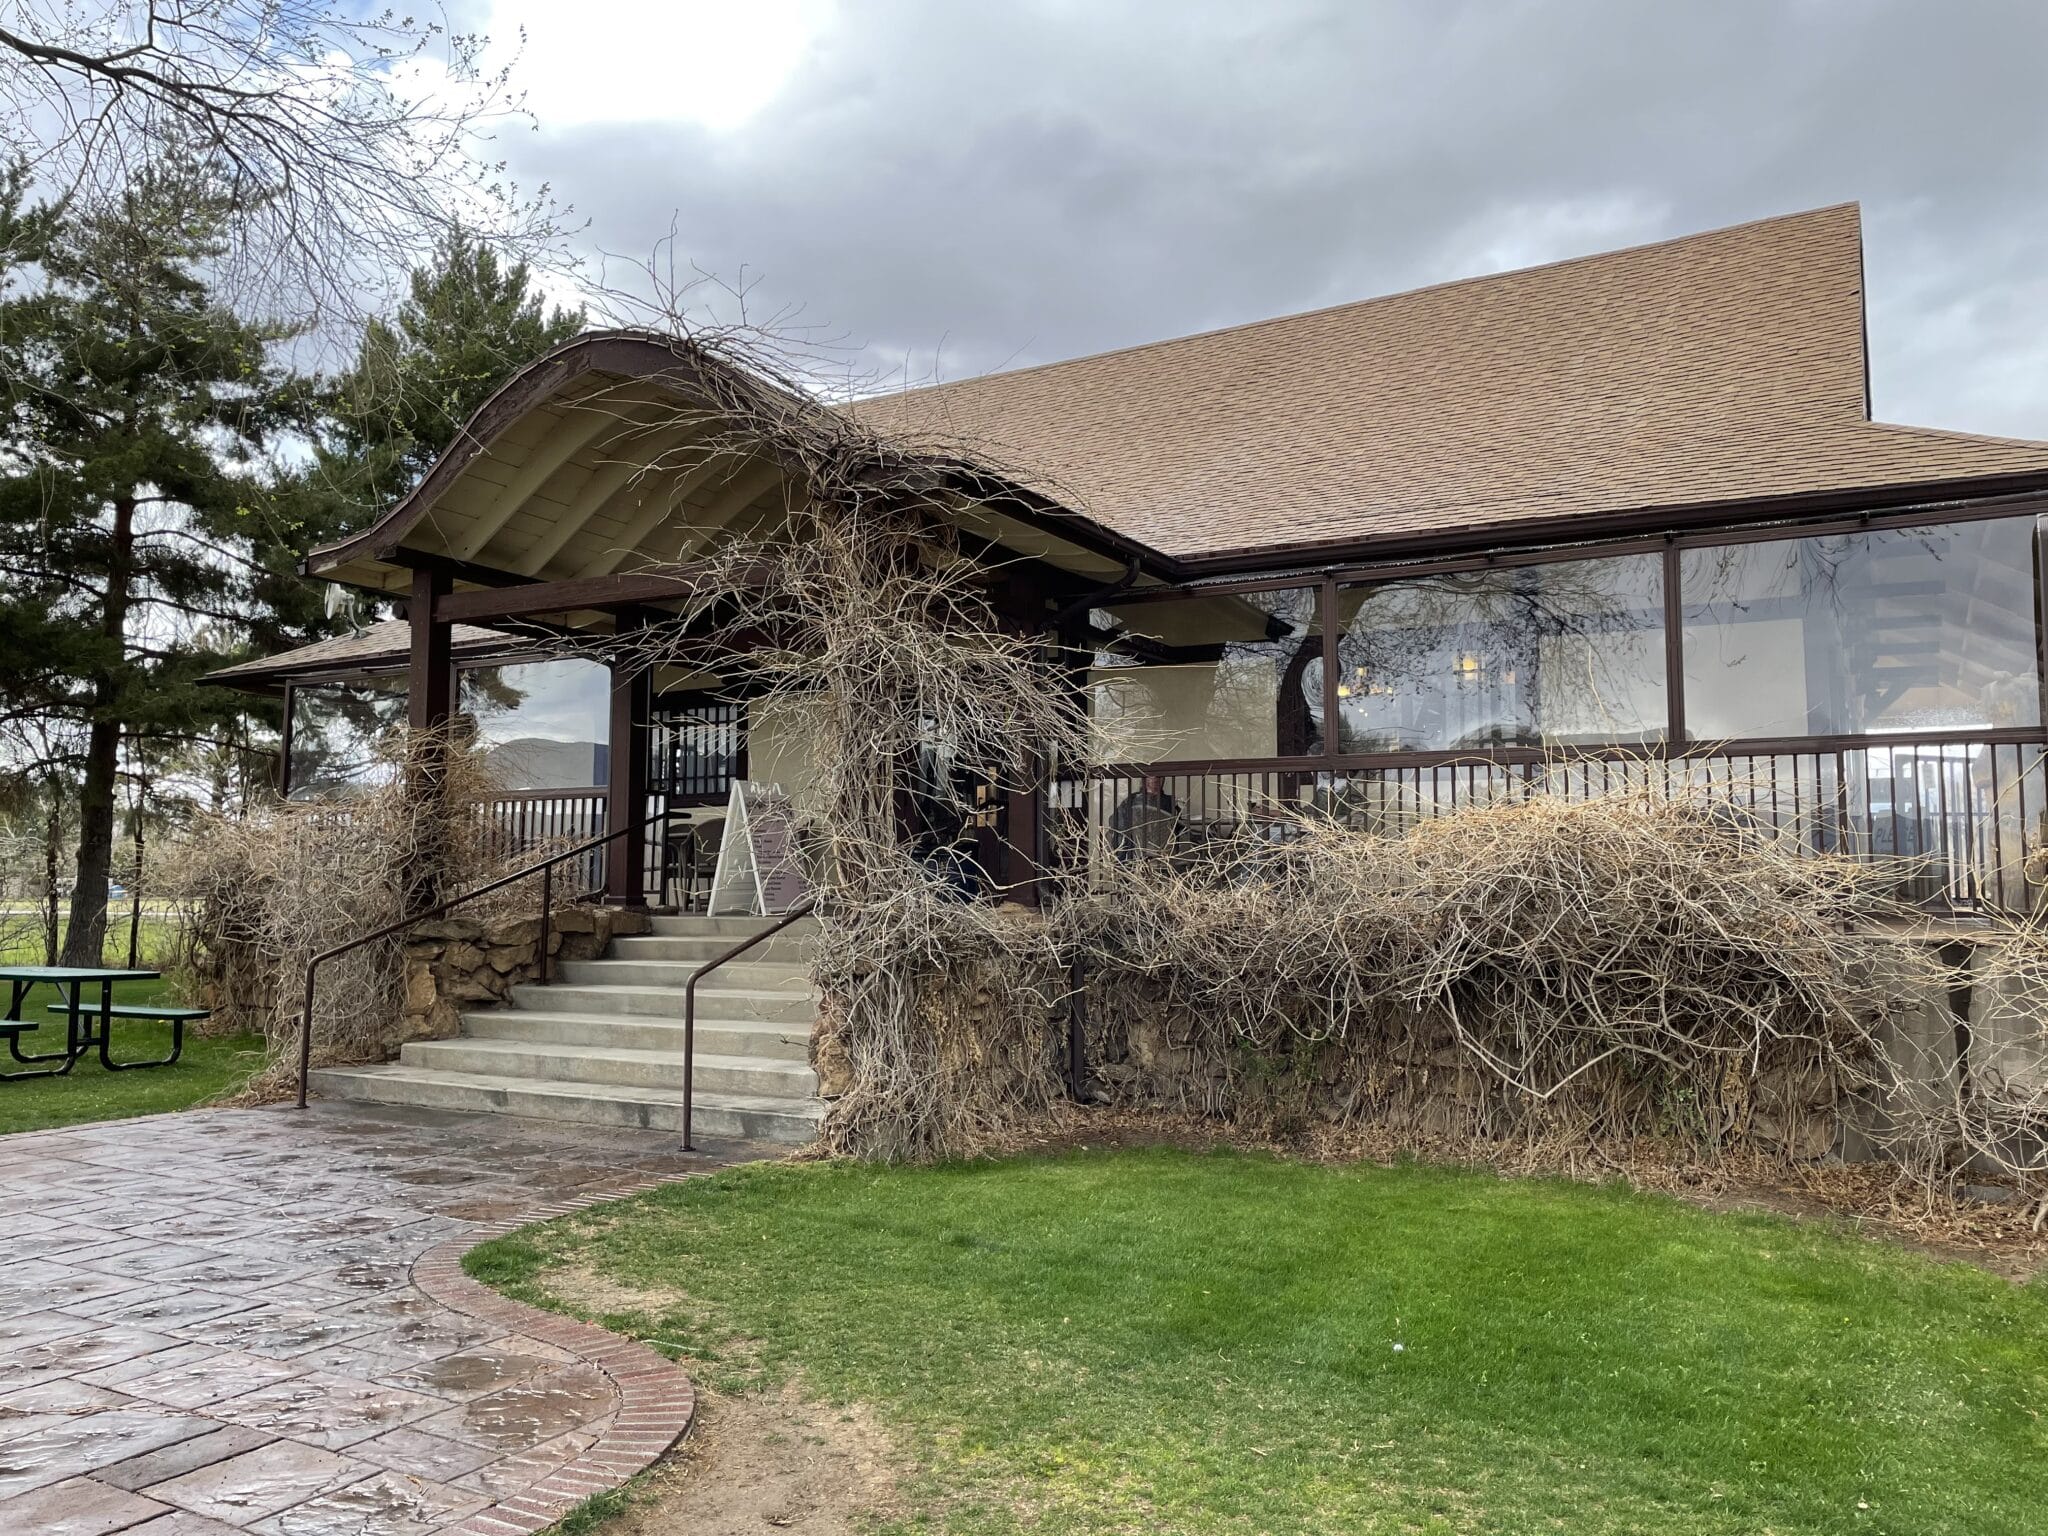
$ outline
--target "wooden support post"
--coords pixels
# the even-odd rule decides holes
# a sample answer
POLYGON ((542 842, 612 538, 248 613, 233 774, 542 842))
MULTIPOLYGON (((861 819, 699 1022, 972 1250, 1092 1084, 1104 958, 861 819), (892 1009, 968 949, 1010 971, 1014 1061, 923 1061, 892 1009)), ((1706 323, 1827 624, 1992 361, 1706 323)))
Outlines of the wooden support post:
POLYGON ((291 761, 293 749, 295 702, 295 686, 287 679, 283 688, 282 724, 277 768, 273 776, 274 787, 279 799, 288 799, 291 791, 291 761))
MULTIPOLYGON (((612 661, 608 747, 609 766, 606 831, 614 830, 646 816, 649 780, 647 759, 652 710, 652 670, 633 658, 623 657, 612 661)), ((613 841, 606 850, 606 902, 611 905, 638 907, 645 906, 646 836, 635 834, 613 841)), ((618 633, 623 636, 642 623, 638 614, 621 613, 617 621, 618 633)))
MULTIPOLYGON (((1046 789, 1046 766, 1041 744, 1031 744, 1026 761, 1025 784, 1003 790, 1002 868, 995 872, 1005 902, 1035 908, 1040 904, 1043 892, 1041 811, 1046 789)), ((1005 571, 996 599, 1000 615, 1021 634, 1041 636, 1048 625, 1045 575, 1040 567, 1028 563, 1005 571)))
POLYGON ((408 683, 409 725, 416 731, 443 728, 453 716, 454 673, 452 659, 452 624, 435 616, 435 603, 450 592, 450 577, 439 571, 417 570, 413 573, 408 615, 411 627, 410 663, 408 683))
POLYGON ((1029 757, 1029 785, 1023 789, 1006 791, 1005 874, 1005 900, 1025 907, 1039 907, 1043 896, 1042 839, 1041 812, 1045 791, 1046 774, 1044 754, 1034 748, 1029 757))
MULTIPOLYGON (((435 616, 435 603, 449 591, 450 578, 440 571, 414 571, 408 610, 411 634, 408 682, 408 724, 415 737, 446 730, 454 714, 454 677, 451 624, 435 616)), ((442 899, 447 855, 439 834, 446 827, 447 818, 428 809, 418 811, 414 856, 407 880, 407 911, 423 910, 442 899)), ((424 805, 442 794, 447 776, 441 754, 448 743, 437 739, 430 745, 417 738, 410 746, 406 768, 411 780, 408 789, 417 804, 424 805)))

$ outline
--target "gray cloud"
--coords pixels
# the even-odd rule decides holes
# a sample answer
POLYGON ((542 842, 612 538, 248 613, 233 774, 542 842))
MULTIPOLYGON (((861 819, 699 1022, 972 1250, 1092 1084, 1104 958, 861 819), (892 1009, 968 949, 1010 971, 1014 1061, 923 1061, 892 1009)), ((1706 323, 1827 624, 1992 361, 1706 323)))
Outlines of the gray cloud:
MULTIPOLYGON (((813 43, 773 106, 726 136, 663 123, 543 131, 514 147, 522 173, 546 177, 591 220, 594 244, 640 255, 678 219, 681 253, 721 275, 759 274, 758 304, 801 304, 806 317, 866 347, 870 362, 953 376, 1084 353, 1842 200, 1864 203, 1877 409, 1889 419, 2048 438, 2048 105, 2037 79, 2048 52, 2048 8, 2033 0, 1653 4, 1624 0, 1084 4, 1073 0, 1009 0, 1002 5, 866 0, 813 43)), ((676 61, 674 91, 690 90, 690 62, 676 61)))

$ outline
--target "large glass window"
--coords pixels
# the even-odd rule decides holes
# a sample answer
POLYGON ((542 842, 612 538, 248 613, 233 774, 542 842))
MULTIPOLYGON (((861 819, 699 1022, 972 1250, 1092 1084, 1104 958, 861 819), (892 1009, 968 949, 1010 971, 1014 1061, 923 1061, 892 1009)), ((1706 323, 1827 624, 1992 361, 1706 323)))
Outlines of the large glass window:
POLYGON ((1097 648, 1089 679, 1093 711, 1106 755, 1129 763, 1318 755, 1323 749, 1322 657, 1316 588, 1296 589, 1111 605, 1091 613, 1097 648))
POLYGON ((504 790, 546 790, 579 788, 604 783, 608 775, 609 673, 602 665, 576 658, 460 669, 460 707, 473 721, 492 779, 504 790))
POLYGON ((2036 726, 2041 720, 2034 565, 2035 518, 2028 516, 1934 527, 1875 531, 1686 550, 1681 555, 1686 726, 1695 741, 2036 726))
POLYGON ((1343 753, 1450 750, 1510 745, 1638 743, 1662 740, 1668 724, 1661 559, 1642 555, 1441 575, 1339 590, 1339 743, 1343 753))
POLYGON ((357 795, 388 781, 395 766, 380 746, 386 736, 404 723, 407 715, 407 687, 402 676, 366 678, 347 683, 295 685, 291 690, 290 755, 287 780, 293 800, 327 800, 357 795))

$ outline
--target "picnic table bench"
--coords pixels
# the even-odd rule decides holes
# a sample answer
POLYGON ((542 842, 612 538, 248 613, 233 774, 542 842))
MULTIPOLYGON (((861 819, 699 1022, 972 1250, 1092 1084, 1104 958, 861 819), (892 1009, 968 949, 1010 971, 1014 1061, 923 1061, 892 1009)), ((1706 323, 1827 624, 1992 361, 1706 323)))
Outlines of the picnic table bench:
POLYGON ((116 981, 161 979, 158 971, 84 967, 0 966, 0 980, 10 984, 9 1007, 0 1029, 13 1060, 31 1069, 0 1074, 0 1081, 66 1075, 79 1058, 96 1045, 103 1069, 113 1071, 172 1065, 182 1054, 185 1024, 207 1017, 208 1010, 155 1004, 115 1004, 111 995, 116 981), (116 1062, 109 1053, 115 1020, 148 1020, 171 1023, 173 1034, 169 1055, 142 1061, 116 1062), (23 1003, 30 990, 39 983, 54 986, 64 1000, 48 1005, 48 1012, 64 1015, 66 1026, 64 1049, 31 1053, 22 1051, 21 1036, 41 1026, 22 1018, 23 1003), (85 989, 98 985, 98 1002, 88 1001, 85 989))

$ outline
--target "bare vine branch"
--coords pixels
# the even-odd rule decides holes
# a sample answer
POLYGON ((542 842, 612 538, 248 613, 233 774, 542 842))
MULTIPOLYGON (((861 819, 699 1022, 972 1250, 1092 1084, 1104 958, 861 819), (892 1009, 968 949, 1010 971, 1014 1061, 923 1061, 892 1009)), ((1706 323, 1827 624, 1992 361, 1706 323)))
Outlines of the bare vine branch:
POLYGON ((510 64, 485 60, 486 38, 454 29, 439 6, 421 14, 363 10, 326 0, 85 0, 16 0, 0 26, 0 123, 48 187, 92 200, 113 194, 143 164, 173 146, 207 164, 243 211, 221 273, 222 287, 243 309, 317 323, 361 318, 456 225, 530 259, 562 254, 563 218, 544 187, 520 188, 492 144, 497 130, 526 119, 510 64))

